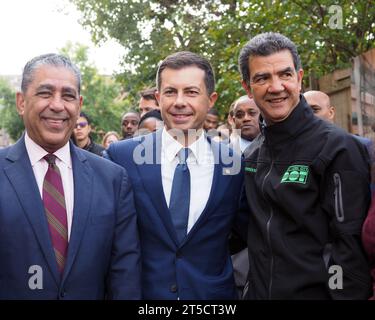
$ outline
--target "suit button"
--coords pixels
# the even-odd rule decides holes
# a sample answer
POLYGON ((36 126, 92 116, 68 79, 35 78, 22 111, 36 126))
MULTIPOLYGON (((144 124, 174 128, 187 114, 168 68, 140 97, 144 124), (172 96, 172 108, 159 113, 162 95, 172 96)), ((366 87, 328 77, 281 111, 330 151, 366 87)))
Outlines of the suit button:
POLYGON ((66 292, 65 291, 61 291, 60 293, 60 297, 64 298, 66 296, 66 292))
POLYGON ((174 293, 178 292, 177 291, 177 285, 176 284, 172 284, 170 287, 170 291, 174 293))

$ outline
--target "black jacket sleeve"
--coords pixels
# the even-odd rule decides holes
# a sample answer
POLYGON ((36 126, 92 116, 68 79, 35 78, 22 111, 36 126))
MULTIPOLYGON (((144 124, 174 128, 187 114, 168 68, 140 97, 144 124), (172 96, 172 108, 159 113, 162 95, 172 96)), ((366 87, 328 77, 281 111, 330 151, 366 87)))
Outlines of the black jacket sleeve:
POLYGON ((328 283, 332 299, 368 299, 371 292, 371 281, 369 265, 361 243, 361 229, 367 214, 370 202, 370 170, 368 153, 363 145, 351 136, 347 135, 338 139, 334 139, 324 147, 331 148, 331 152, 324 152, 320 154, 329 154, 331 158, 320 157, 320 161, 325 168, 324 178, 320 189, 323 208, 327 213, 330 221, 331 255, 327 266, 330 277, 328 283), (340 283, 340 276, 343 282, 340 283))

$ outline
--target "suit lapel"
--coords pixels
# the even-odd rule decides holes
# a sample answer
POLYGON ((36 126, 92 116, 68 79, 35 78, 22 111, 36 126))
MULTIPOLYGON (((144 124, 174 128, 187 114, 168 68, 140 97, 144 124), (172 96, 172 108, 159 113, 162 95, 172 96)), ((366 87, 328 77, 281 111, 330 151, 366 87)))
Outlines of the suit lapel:
POLYGON ((84 154, 71 144, 71 152, 74 183, 74 197, 73 216, 70 239, 68 249, 68 255, 64 271, 64 280, 70 272, 73 263, 78 251, 84 231, 87 225, 88 218, 92 200, 92 193, 93 177, 94 173, 87 162, 87 159, 84 154))
POLYGON ((44 212, 44 208, 43 204, 27 152, 25 147, 24 136, 14 146, 10 148, 7 159, 13 162, 7 167, 3 169, 13 187, 26 216, 32 227, 36 238, 40 246, 52 274, 57 284, 60 282, 60 278, 50 236, 49 234, 47 220, 44 212))
POLYGON ((152 148, 153 152, 153 163, 136 166, 142 181, 143 185, 159 215, 171 238, 178 246, 178 241, 177 236, 165 198, 162 182, 161 169, 161 136, 162 130, 158 130, 157 132, 151 135, 152 139, 146 139, 143 143, 146 150, 151 150, 147 148, 152 148))
POLYGON ((215 161, 213 179, 210 194, 208 200, 204 209, 200 216, 181 244, 181 246, 188 241, 201 226, 204 225, 205 220, 211 215, 215 213, 215 209, 219 202, 219 201, 227 190, 230 179, 224 175, 228 172, 224 169, 229 165, 224 165, 221 159, 221 149, 222 145, 208 139, 210 143, 214 156, 215 161))

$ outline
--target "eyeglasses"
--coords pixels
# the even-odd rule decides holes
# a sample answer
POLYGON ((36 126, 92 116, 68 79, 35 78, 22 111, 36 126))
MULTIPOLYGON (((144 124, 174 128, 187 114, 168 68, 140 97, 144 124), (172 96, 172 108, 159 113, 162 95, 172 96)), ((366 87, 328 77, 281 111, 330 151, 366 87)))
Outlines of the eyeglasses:
POLYGON ((84 128, 89 124, 86 122, 78 122, 80 123, 76 123, 75 128, 81 127, 79 128, 84 128))

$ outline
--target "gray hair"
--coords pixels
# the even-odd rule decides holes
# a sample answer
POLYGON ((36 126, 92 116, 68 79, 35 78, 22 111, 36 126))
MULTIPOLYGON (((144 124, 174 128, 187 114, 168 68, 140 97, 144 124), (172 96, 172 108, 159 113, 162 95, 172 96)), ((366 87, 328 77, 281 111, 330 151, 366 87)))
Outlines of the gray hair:
POLYGON ((239 67, 241 74, 243 80, 249 85, 250 81, 249 58, 253 56, 268 56, 275 53, 285 50, 289 50, 293 58, 294 66, 297 72, 301 67, 301 63, 299 55, 296 46, 290 39, 280 33, 268 32, 257 35, 249 41, 246 44, 242 49, 239 56, 239 67))
POLYGON ((21 87, 22 92, 25 93, 33 79, 34 74, 37 68, 41 66, 46 65, 57 67, 63 67, 68 69, 73 72, 75 76, 77 81, 78 92, 80 95, 81 83, 81 74, 77 66, 72 63, 70 59, 62 55, 51 53, 53 54, 46 54, 35 57, 28 62, 26 64, 23 70, 22 78, 21 87))
POLYGON ((170 55, 163 60, 159 66, 156 77, 156 81, 158 90, 160 91, 161 83, 161 75, 164 69, 169 68, 176 70, 182 69, 186 67, 195 66, 204 71, 205 74, 204 79, 208 95, 210 95, 214 92, 215 88, 215 78, 213 69, 211 65, 207 59, 197 54, 187 51, 182 51, 170 55))

